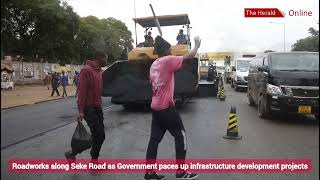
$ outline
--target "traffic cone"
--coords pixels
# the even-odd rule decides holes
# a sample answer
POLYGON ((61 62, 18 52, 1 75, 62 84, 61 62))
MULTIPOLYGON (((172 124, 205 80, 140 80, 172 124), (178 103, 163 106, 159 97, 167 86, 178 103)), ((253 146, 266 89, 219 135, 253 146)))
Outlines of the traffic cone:
POLYGON ((220 96, 221 90, 221 81, 219 77, 218 79, 218 87, 217 98, 221 97, 220 96))
POLYGON ((222 77, 219 78, 218 94, 217 97, 221 100, 219 101, 224 101, 226 96, 225 97, 224 91, 224 87, 222 79, 222 77))
POLYGON ((241 137, 238 132, 239 131, 237 123, 236 114, 236 107, 232 106, 229 114, 229 118, 228 122, 227 133, 223 138, 230 139, 238 140, 242 139, 242 135, 241 137))
POLYGON ((224 101, 226 96, 225 97, 224 90, 223 85, 220 91, 220 97, 219 95, 220 101, 224 101))
POLYGON ((218 87, 217 98, 221 97, 220 96, 221 88, 219 84, 218 87))
POLYGON ((221 101, 224 101, 226 96, 225 97, 224 88, 222 77, 220 79, 221 82, 220 93, 219 97, 221 101))

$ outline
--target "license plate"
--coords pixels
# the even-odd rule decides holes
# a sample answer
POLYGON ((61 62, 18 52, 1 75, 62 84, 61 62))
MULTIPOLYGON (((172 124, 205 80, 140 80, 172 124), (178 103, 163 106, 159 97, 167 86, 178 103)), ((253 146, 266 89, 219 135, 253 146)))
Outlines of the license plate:
POLYGON ((299 106, 298 109, 298 113, 305 113, 310 114, 311 112, 311 106, 299 106))

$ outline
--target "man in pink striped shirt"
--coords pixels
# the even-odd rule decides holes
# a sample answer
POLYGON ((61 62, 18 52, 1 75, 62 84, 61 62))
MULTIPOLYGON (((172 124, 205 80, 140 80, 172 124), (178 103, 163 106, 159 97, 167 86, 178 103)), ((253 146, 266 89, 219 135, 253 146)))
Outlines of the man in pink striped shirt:
MULTIPOLYGON (((175 101, 173 97, 174 91, 174 75, 182 66, 183 62, 187 61, 194 58, 201 43, 199 36, 195 38, 195 48, 185 56, 171 56, 171 45, 160 36, 156 36, 154 48, 159 57, 159 58, 154 61, 150 69, 150 80, 152 84, 152 89, 153 93, 151 105, 152 113, 152 118, 151 135, 147 151, 146 159, 148 164, 154 163, 156 159, 157 155, 158 144, 160 143, 167 129, 175 139, 176 157, 178 164, 183 163, 186 156, 186 139, 184 126, 180 116, 175 107, 175 101)), ((178 169, 176 176, 177 179, 195 179, 198 175, 194 173, 186 172, 180 169, 178 169)), ((156 173, 148 170, 144 177, 147 180, 155 179, 160 180, 165 179, 165 176, 156 174, 156 173)))

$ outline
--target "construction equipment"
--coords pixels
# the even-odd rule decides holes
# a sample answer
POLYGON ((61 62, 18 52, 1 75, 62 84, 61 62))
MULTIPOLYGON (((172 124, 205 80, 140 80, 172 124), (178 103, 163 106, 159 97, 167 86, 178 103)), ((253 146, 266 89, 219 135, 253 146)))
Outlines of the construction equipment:
MULTIPOLYGON (((124 105, 126 107, 141 105, 146 106, 151 103, 152 91, 149 76, 149 70, 154 60, 158 58, 158 55, 154 53, 154 47, 136 47, 128 53, 128 60, 118 61, 113 64, 103 72, 103 91, 102 95, 112 97, 111 99, 112 103, 124 105)), ((183 103, 197 92, 199 76, 198 73, 198 59, 195 58, 183 64, 182 69, 175 74, 175 87, 174 96, 178 103, 183 103)), ((154 16, 142 18, 133 18, 134 22, 139 24, 144 28, 146 33, 149 29, 158 25, 163 26, 167 26, 182 25, 187 28, 187 36, 190 41, 190 23, 188 14, 182 14, 178 15, 156 16, 156 19, 154 16)), ((186 44, 180 45, 172 45, 171 48, 171 55, 182 56, 188 53, 190 49, 190 42, 186 44)), ((159 26, 158 27, 160 35, 162 30, 159 26)))
POLYGON ((207 53, 203 54, 202 53, 199 57, 200 64, 199 65, 200 80, 206 80, 208 75, 209 63, 209 59, 207 53))

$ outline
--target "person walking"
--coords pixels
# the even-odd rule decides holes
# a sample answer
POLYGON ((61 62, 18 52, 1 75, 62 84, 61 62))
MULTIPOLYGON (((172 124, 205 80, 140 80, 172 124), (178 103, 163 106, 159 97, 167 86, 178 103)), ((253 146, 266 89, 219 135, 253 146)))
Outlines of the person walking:
POLYGON ((78 71, 75 71, 75 74, 73 80, 74 85, 75 83, 76 88, 76 92, 75 97, 77 97, 78 93, 79 79, 80 76, 78 71))
POLYGON ((54 94, 55 91, 58 97, 59 95, 60 97, 60 94, 58 90, 59 82, 60 84, 58 76, 56 72, 55 71, 52 75, 51 81, 51 85, 52 89, 51 96, 55 95, 54 94))
POLYGON ((52 80, 52 76, 49 72, 45 77, 43 81, 44 85, 47 86, 47 89, 50 90, 50 85, 52 80))
MULTIPOLYGON (((78 120, 79 121, 85 120, 89 126, 92 138, 92 145, 90 153, 92 160, 97 160, 103 143, 105 139, 104 125, 103 121, 104 119, 102 109, 102 100, 101 96, 102 86, 102 73, 101 68, 107 66, 107 56, 102 52, 97 51, 94 56, 94 60, 88 60, 82 69, 80 75, 79 90, 77 100, 78 109, 79 113, 78 120)), ((65 157, 69 160, 74 160, 77 154, 82 153, 75 150, 72 150, 65 153, 65 157)))
POLYGON ((66 88, 68 84, 68 77, 66 76, 64 71, 62 71, 61 81, 60 79, 60 81, 63 88, 63 92, 62 97, 66 98, 67 96, 66 88))
MULTIPOLYGON (((151 80, 153 94, 151 103, 152 115, 151 135, 148 146, 146 157, 147 164, 151 164, 155 163, 157 155, 158 145, 161 141, 166 131, 168 130, 175 140, 175 144, 176 158, 178 166, 184 163, 186 156, 186 150, 187 152, 185 129, 181 118, 175 107, 175 100, 173 99, 174 89, 174 74, 182 67, 183 63, 188 61, 195 56, 201 43, 199 36, 195 37, 195 46, 193 50, 184 56, 171 56, 171 45, 160 36, 156 36, 154 48, 159 57, 159 58, 154 61, 150 69, 150 82, 151 80)), ((187 172, 179 168, 176 174, 176 179, 194 179, 198 177, 198 174, 187 172)), ((160 180, 166 179, 164 175, 159 175, 152 170, 148 170, 144 177, 145 180, 149 180, 153 179, 160 180)))

